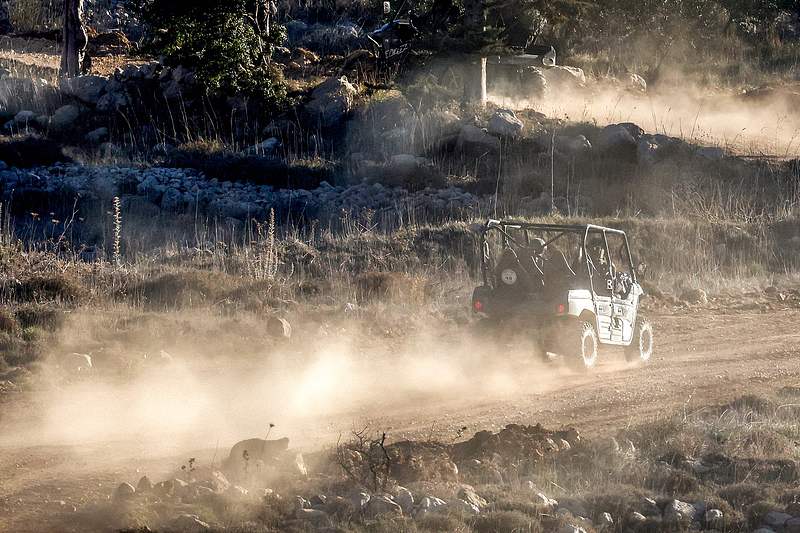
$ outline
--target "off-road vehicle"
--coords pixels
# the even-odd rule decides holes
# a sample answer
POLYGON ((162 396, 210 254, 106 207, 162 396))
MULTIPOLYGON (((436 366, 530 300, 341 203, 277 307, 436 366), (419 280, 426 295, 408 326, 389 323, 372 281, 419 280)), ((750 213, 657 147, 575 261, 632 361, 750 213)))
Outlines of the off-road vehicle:
POLYGON ((589 224, 573 225, 539 224, 501 220, 491 220, 480 226, 481 270, 483 284, 474 290, 471 309, 484 320, 497 324, 513 323, 516 329, 531 334, 540 346, 542 354, 558 354, 587 368, 596 366, 600 345, 623 346, 627 360, 647 362, 653 353, 653 329, 651 323, 640 313, 639 306, 643 291, 638 281, 625 231, 589 224))

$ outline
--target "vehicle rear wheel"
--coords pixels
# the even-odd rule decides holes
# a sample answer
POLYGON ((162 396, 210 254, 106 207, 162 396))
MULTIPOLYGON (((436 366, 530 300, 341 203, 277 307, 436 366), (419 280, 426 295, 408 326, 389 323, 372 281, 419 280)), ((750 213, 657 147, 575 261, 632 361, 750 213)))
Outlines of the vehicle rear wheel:
POLYGON ((654 347, 653 334, 653 328, 651 322, 644 316, 639 316, 634 327, 633 338, 631 344, 625 348, 625 356, 627 361, 647 363, 652 357, 654 347))
POLYGON ((572 363, 584 369, 590 369, 595 367, 598 359, 599 341, 594 325, 586 321, 579 321, 570 327, 565 336, 565 342, 562 354, 572 363))

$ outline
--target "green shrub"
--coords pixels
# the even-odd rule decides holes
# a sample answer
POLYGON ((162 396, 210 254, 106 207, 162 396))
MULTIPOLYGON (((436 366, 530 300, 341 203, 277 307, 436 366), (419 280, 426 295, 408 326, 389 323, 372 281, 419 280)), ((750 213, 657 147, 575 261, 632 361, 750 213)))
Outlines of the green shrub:
POLYGON ((221 91, 227 94, 247 94, 278 104, 286 95, 280 72, 271 65, 270 58, 273 46, 284 39, 286 31, 265 12, 268 8, 258 0, 228 0, 224 2, 213 0, 144 0, 142 8, 143 19, 151 28, 148 46, 152 52, 164 56, 166 63, 171 66, 182 65, 194 71, 200 83, 212 92, 221 91))

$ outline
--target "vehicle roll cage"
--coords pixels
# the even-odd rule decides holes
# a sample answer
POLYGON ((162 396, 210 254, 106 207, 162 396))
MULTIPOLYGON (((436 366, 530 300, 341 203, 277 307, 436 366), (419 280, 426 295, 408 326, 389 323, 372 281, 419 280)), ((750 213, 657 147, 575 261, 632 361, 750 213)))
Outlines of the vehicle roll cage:
MULTIPOLYGON (((602 234, 606 252, 610 254, 610 249, 607 238, 608 234, 618 235, 622 237, 625 249, 625 259, 628 260, 633 283, 637 283, 636 273, 626 233, 621 230, 593 224, 576 224, 572 225, 556 224, 541 224, 510 220, 499 220, 489 219, 480 231, 482 255, 481 262, 481 274, 484 285, 491 286, 488 265, 491 260, 489 245, 486 235, 495 230, 503 236, 503 249, 513 246, 524 246, 508 233, 508 229, 535 230, 542 232, 553 232, 557 234, 545 242, 545 246, 549 245, 569 233, 582 235, 581 246, 581 253, 585 260, 591 288, 594 295, 594 286, 589 265, 593 262, 586 252, 586 246, 590 233, 602 234)), ((526 232, 524 245, 530 245, 530 235, 526 232)), ((611 271, 611 262, 609 254, 609 274, 611 271)))

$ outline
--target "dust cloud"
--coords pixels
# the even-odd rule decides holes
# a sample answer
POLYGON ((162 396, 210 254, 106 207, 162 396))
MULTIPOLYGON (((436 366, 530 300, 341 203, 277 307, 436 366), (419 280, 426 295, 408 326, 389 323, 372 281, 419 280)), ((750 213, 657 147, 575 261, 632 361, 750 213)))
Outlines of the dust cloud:
POLYGON ((644 92, 616 83, 588 79, 586 88, 553 85, 544 97, 526 96, 509 99, 507 89, 489 95, 491 101, 498 105, 517 109, 532 108, 551 118, 558 118, 570 121, 594 123, 601 126, 623 122, 634 122, 649 133, 677 137, 705 146, 717 146, 739 155, 750 156, 797 157, 800 153, 800 92, 792 89, 765 89, 742 93, 700 86, 688 79, 677 85, 661 85, 644 92))
MULTIPOLYGON (((55 356, 43 372, 44 383, 28 400, 29 406, 6 414, 0 424, 0 446, 77 445, 116 442, 132 443, 151 454, 167 454, 183 449, 224 448, 241 439, 265 436, 272 423, 270 438, 288 436, 296 447, 313 448, 335 442, 340 435, 348 435, 355 425, 368 423, 381 430, 391 430, 386 424, 406 422, 415 428, 427 418, 447 429, 443 414, 450 414, 453 429, 469 422, 468 408, 486 400, 544 393, 564 384, 562 378, 573 373, 563 365, 547 365, 537 360, 528 347, 509 347, 504 354, 475 341, 468 333, 443 326, 426 333, 414 333, 412 339, 377 341, 362 331, 325 339, 305 338, 302 332, 287 344, 267 346, 252 353, 229 353, 199 354, 191 347, 170 349, 170 357, 151 357, 147 366, 122 372, 110 368, 97 356, 92 370, 74 373, 55 356)), ((125 352, 136 353, 135 347, 124 346, 125 352)))

